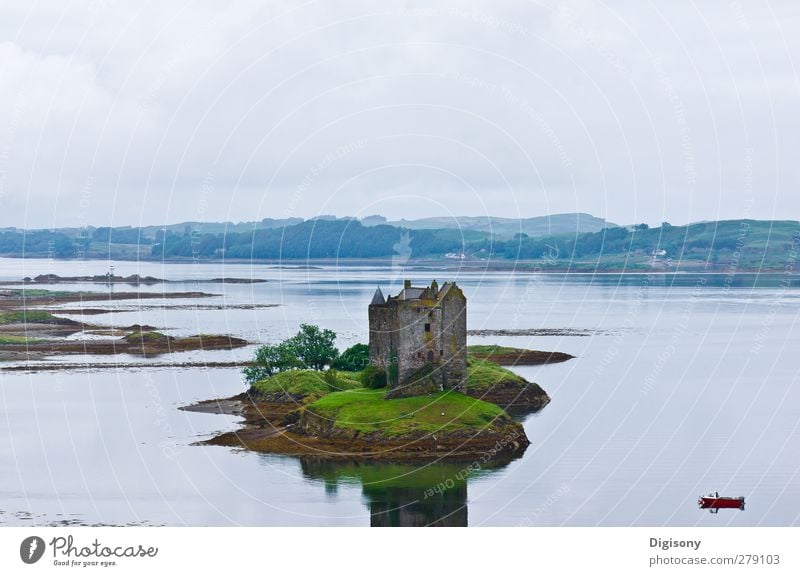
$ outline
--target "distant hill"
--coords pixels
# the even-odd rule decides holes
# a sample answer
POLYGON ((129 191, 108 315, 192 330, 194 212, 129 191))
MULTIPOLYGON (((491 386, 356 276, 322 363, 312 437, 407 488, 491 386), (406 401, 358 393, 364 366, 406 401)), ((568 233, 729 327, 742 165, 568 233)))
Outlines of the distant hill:
MULTIPOLYGON (((489 216, 473 217, 469 216, 449 217, 435 217, 412 220, 405 220, 387 221, 386 224, 415 230, 428 229, 458 229, 485 232, 493 234, 497 239, 509 239, 520 233, 533 237, 538 237, 565 234, 571 234, 575 235, 592 232, 596 232, 608 227, 614 227, 618 225, 586 213, 565 213, 521 219, 493 217, 489 216)), ((369 221, 364 221, 364 225, 370 225, 369 221)))
MULTIPOLYGON (((413 224, 435 225, 436 219, 408 222, 403 226, 382 222, 378 215, 366 219, 371 226, 352 218, 325 218, 301 221, 268 221, 257 224, 185 224, 166 227, 124 228, 97 228, 23 231, 14 229, 0 230, 0 256, 88 259, 95 258, 160 260, 183 260, 257 259, 272 260, 344 259, 381 260, 403 265, 409 262, 433 261, 438 265, 512 266, 523 269, 587 271, 610 270, 644 270, 667 271, 693 269, 736 272, 749 270, 796 271, 800 248, 800 222, 741 220, 696 223, 685 226, 673 226, 665 223, 655 229, 643 224, 626 227, 609 227, 578 234, 573 231, 542 235, 496 230, 495 223, 503 219, 491 219, 493 233, 479 229, 489 221, 467 220, 476 228, 462 227, 412 228, 413 224)), ((561 221, 583 226, 583 215, 571 214, 561 221)), ((596 225, 599 218, 586 220, 596 225)))

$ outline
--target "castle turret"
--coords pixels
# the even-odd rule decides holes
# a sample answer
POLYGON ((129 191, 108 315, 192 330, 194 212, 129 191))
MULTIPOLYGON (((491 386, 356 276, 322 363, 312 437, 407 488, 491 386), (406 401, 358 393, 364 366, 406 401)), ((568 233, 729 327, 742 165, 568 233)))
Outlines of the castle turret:
POLYGON ((370 303, 371 306, 378 305, 384 305, 386 301, 379 286, 377 288, 370 303))

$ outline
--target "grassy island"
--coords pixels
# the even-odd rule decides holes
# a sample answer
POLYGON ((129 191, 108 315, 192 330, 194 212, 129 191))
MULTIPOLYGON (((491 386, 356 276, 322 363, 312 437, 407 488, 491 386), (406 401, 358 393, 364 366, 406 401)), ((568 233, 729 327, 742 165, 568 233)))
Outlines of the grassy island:
POLYGON ((301 419, 301 425, 305 433, 336 435, 353 437, 363 434, 379 434, 389 437, 400 437, 412 434, 445 434, 453 432, 480 431, 491 428, 496 424, 507 424, 511 418, 498 406, 452 391, 429 395, 385 400, 385 390, 356 389, 329 394, 307 406, 301 419))
POLYGON ((475 458, 487 460, 514 458, 530 443, 521 425, 503 409, 535 411, 547 404, 549 397, 538 385, 491 361, 469 358, 466 392, 446 391, 407 397, 387 399, 387 388, 364 388, 362 371, 288 369, 254 382, 246 393, 229 399, 206 402, 186 409, 237 414, 244 417, 244 428, 203 442, 207 444, 247 448, 255 451, 331 459, 399 460, 441 458, 461 460, 475 458))
POLYGON ((235 397, 208 401, 183 408, 192 411, 233 414, 245 417, 243 429, 221 435, 200 443, 244 448, 262 452, 330 459, 369 459, 398 460, 416 458, 479 459, 483 462, 517 457, 530 443, 521 424, 509 415, 507 410, 531 412, 541 409, 550 399, 543 389, 490 359, 493 355, 527 357, 528 363, 549 362, 556 353, 483 345, 460 350, 466 363, 466 373, 459 371, 457 386, 449 389, 443 362, 429 361, 399 382, 398 370, 375 361, 373 350, 365 344, 356 344, 341 353, 335 346, 336 333, 303 323, 297 334, 279 343, 263 345, 256 351, 254 360, 242 370, 245 381, 250 385, 247 391, 235 397))

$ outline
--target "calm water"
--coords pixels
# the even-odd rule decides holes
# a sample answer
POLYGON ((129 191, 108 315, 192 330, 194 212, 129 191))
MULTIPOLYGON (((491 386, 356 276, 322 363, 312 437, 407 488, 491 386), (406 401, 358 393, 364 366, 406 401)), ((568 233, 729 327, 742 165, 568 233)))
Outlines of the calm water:
MULTIPOLYGON (((490 342, 568 352, 578 357, 560 365, 518 368, 519 373, 545 387, 553 400, 544 410, 523 420, 531 445, 521 459, 490 469, 458 464, 399 465, 335 464, 190 445, 195 441, 236 427, 237 418, 180 411, 176 408, 200 400, 239 393, 244 387, 237 369, 113 369, 33 373, 0 372, 0 524, 293 525, 445 524, 460 525, 791 525, 800 524, 800 390, 798 374, 800 287, 779 277, 587 275, 544 275, 355 267, 287 269, 264 265, 170 265, 116 262, 116 274, 145 274, 190 282, 167 286, 168 290, 202 290, 217 295, 201 304, 279 304, 259 310, 197 310, 175 307, 200 301, 145 300, 146 311, 136 311, 132 302, 103 303, 115 311, 88 321, 106 325, 154 324, 173 334, 224 332, 268 343, 295 333, 300 323, 310 321, 338 331, 340 348, 367 339, 366 306, 377 284, 394 294, 406 276, 421 282, 456 279, 468 295, 468 329, 571 328, 597 330, 591 337, 471 337, 471 343, 490 342), (746 511, 699 512, 696 496, 716 490, 725 495, 748 497, 746 511), (251 285, 202 284, 193 280, 220 276, 265 278, 270 282, 251 285)), ((48 272, 65 275, 105 273, 108 263, 0 260, 0 281, 48 272)), ((184 354, 161 360, 245 359, 253 349, 200 355, 184 354)), ((62 289, 107 290, 99 286, 58 286, 62 289)))

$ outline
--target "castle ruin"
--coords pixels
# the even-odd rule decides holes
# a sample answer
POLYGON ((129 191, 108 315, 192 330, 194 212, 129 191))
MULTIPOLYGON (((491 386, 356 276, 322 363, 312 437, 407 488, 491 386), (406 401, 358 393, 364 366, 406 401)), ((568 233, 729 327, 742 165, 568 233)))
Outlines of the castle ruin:
POLYGON ((446 282, 440 289, 435 279, 430 286, 414 287, 406 279, 403 290, 396 296, 385 297, 378 287, 369 306, 369 342, 370 364, 386 371, 391 396, 400 396, 452 389, 464 392, 467 372, 466 331, 466 299, 461 289, 453 282, 446 282))

